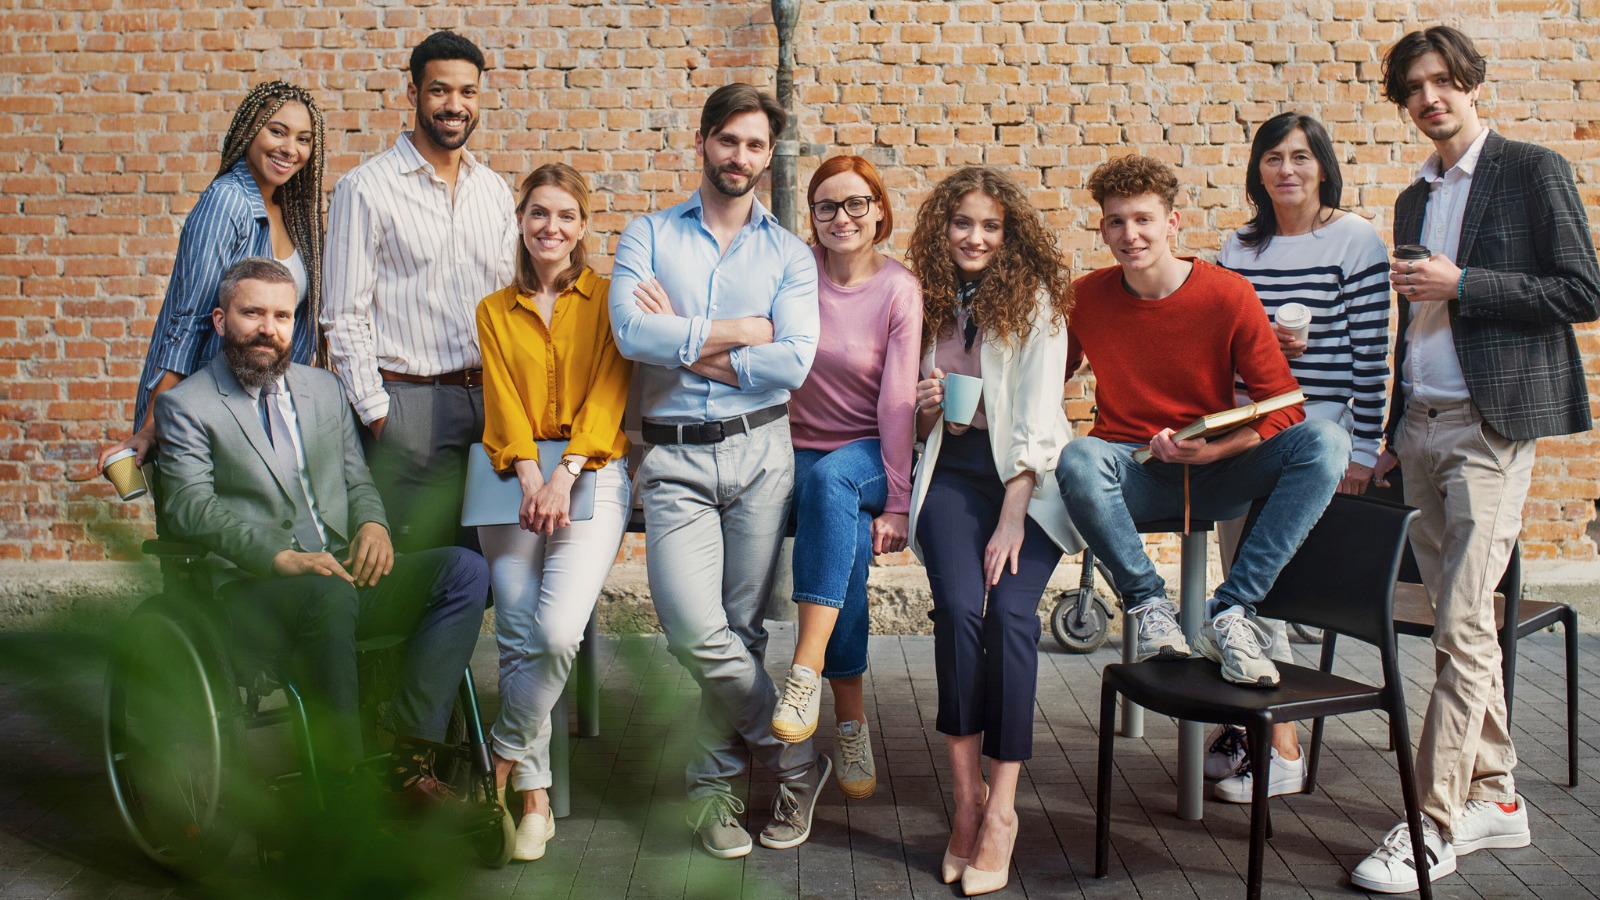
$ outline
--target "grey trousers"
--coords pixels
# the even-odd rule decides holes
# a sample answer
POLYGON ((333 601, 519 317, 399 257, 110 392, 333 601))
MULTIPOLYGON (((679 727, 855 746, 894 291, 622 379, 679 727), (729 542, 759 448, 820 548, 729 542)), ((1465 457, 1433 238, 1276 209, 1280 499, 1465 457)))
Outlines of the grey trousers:
POLYGON ((702 688, 697 737, 702 752, 687 766, 686 785, 691 801, 731 789, 730 780, 746 772, 752 756, 784 782, 804 776, 817 761, 812 741, 786 745, 771 734, 770 723, 779 695, 763 664, 768 637, 761 615, 772 587, 793 488, 793 454, 787 417, 713 444, 650 446, 638 474, 646 522, 646 560, 651 595, 670 649, 702 688))
POLYGON ((390 381, 384 384, 391 402, 381 438, 367 448, 370 468, 390 525, 392 543, 397 552, 412 552, 446 546, 462 546, 478 551, 476 529, 462 529, 459 524, 464 496, 467 452, 472 444, 483 441, 485 422, 482 388, 457 385, 416 384, 390 381))

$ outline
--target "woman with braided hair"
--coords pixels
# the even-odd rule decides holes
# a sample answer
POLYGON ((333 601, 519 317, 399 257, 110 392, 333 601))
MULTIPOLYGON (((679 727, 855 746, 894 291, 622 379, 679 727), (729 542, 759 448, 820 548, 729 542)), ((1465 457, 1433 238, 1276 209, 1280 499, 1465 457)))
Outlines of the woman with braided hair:
POLYGON ((294 275, 299 294, 291 353, 293 362, 308 363, 321 356, 315 332, 320 291, 323 240, 322 189, 324 166, 323 116, 311 96, 305 89, 280 80, 255 86, 240 104, 224 139, 218 173, 184 221, 170 282, 152 336, 137 394, 133 436, 102 451, 100 467, 113 453, 132 448, 140 465, 156 442, 154 418, 148 414, 154 397, 208 363, 221 347, 221 338, 211 323, 222 273, 245 257, 269 257, 285 264, 294 275))

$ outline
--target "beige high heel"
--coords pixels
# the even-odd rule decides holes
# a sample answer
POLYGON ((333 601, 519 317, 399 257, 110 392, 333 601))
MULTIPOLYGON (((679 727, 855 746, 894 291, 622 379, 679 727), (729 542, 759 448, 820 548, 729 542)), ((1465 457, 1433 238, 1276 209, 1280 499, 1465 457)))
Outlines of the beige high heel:
POLYGON ((970 865, 965 868, 961 876, 961 886, 965 896, 974 896, 999 891, 1007 885, 1014 846, 1019 832, 1020 818, 1016 817, 1010 829, 1009 843, 1005 860, 1000 870, 996 871, 983 870, 970 865))
MULTIPOLYGON (((968 864, 968 858, 959 857, 951 854, 948 843, 941 862, 941 878, 943 883, 950 884, 962 878, 963 872, 968 864)), ((985 783, 984 796, 985 804, 989 794, 989 787, 985 783)))

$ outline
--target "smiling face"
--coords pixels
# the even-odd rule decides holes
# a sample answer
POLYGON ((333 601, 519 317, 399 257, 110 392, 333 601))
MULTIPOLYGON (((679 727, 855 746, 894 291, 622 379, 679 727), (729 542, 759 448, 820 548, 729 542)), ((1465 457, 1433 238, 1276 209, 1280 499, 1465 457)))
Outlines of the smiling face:
POLYGON ((760 176, 770 161, 774 146, 768 118, 762 111, 754 110, 729 117, 721 128, 708 138, 697 131, 695 139, 696 151, 703 156, 703 172, 707 180, 720 193, 729 198, 741 197, 753 190, 760 176))
POLYGON ((310 161, 314 147, 314 135, 312 119, 306 107, 298 101, 285 101, 264 123, 246 150, 246 163, 257 183, 275 189, 281 186, 310 161))
POLYGON ((1320 187, 1325 178, 1318 160, 1312 152, 1305 134, 1301 129, 1295 128, 1278 144, 1262 155, 1259 168, 1260 177, 1275 206, 1287 208, 1298 208, 1309 205, 1320 205, 1320 187))
POLYGON ((1107 196, 1102 203, 1101 236, 1120 265, 1126 270, 1139 271, 1152 267, 1170 256, 1170 243, 1177 233, 1179 218, 1176 210, 1168 210, 1161 197, 1152 192, 1135 196, 1107 196))
POLYGON ((1005 210, 997 200, 979 191, 971 191, 962 197, 947 226, 947 238, 951 255, 963 280, 969 281, 981 275, 1003 245, 1005 224, 1005 210))
POLYGON ((1427 137, 1435 141, 1446 141, 1458 134, 1470 123, 1475 123, 1477 118, 1475 104, 1482 86, 1475 87, 1470 91, 1463 91, 1453 83, 1444 58, 1438 52, 1429 52, 1417 58, 1406 71, 1405 82, 1407 93, 1405 107, 1412 120, 1427 137))
POLYGON ((555 185, 541 185, 530 192, 519 215, 524 244, 535 264, 566 263, 586 230, 586 223, 577 200, 568 192, 555 185))
POLYGON ((426 63, 421 84, 412 83, 407 86, 407 97, 416 109, 416 131, 442 150, 452 151, 462 147, 478 123, 478 103, 480 74, 475 64, 467 60, 437 59, 426 63))
POLYGON ((853 171, 846 171, 828 178, 817 187, 813 200, 813 227, 818 242, 826 251, 841 254, 851 254, 873 246, 882 217, 881 206, 865 179, 853 171), (852 217, 844 207, 849 199, 863 197, 873 198, 865 213, 859 217, 852 217), (825 203, 838 207, 832 220, 824 222, 816 219, 816 208, 825 203))

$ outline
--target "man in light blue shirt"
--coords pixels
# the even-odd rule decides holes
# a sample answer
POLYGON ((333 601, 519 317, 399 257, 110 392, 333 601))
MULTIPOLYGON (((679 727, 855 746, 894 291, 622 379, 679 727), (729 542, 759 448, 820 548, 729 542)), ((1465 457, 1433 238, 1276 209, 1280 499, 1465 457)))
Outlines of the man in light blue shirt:
POLYGON ((743 83, 714 91, 703 110, 695 148, 703 157, 702 185, 686 202, 631 222, 620 236, 608 298, 614 334, 624 356, 642 363, 644 440, 650 446, 638 474, 646 519, 647 562, 652 598, 672 650, 702 688, 699 735, 702 753, 687 768, 687 786, 695 809, 689 821, 709 853, 722 859, 745 856, 753 846, 737 815, 744 811, 730 784, 755 757, 780 780, 772 820, 760 834, 763 846, 781 849, 797 846, 808 838, 814 803, 833 766, 809 741, 783 744, 769 730, 778 692, 762 666, 767 639, 762 618, 787 520, 794 464, 785 402, 809 372, 819 334, 816 264, 807 246, 779 225, 752 193, 787 119, 776 100, 743 83))

